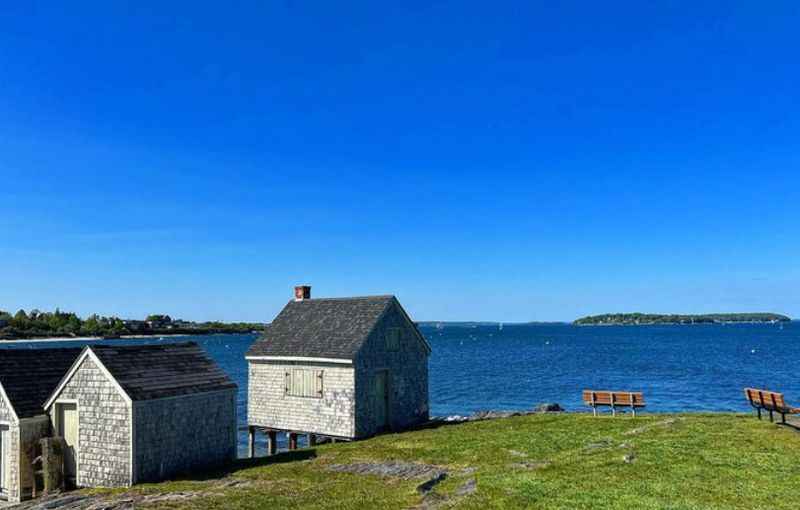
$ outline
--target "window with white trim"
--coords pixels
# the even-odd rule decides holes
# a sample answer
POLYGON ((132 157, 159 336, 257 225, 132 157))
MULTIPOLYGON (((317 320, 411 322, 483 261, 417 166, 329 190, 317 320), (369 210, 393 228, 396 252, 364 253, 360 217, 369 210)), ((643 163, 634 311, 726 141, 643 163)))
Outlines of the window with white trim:
POLYGON ((400 351, 401 328, 388 328, 386 332, 386 351, 400 351))
POLYGON ((285 371, 285 395, 299 397, 322 398, 323 394, 323 371, 312 369, 293 369, 285 371))

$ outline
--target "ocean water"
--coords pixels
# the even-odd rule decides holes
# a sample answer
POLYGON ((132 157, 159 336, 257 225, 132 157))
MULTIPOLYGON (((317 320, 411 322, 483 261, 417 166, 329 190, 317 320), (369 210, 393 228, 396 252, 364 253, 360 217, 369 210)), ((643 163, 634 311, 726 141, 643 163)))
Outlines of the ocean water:
MULTIPOLYGON (((800 405, 800 322, 784 324, 693 325, 689 326, 612 326, 578 327, 562 324, 506 325, 502 329, 497 326, 421 328, 433 349, 429 364, 431 414, 435 416, 465 415, 482 410, 526 410, 542 402, 557 402, 570 411, 586 410, 581 401, 581 390, 590 389, 644 391, 647 404, 646 412, 748 411, 742 389, 747 386, 761 387, 784 392, 789 401, 800 405)), ((246 424, 247 371, 244 355, 256 335, 216 335, 208 336, 114 340, 121 344, 145 344, 193 340, 203 346, 209 354, 239 385, 238 414, 241 427, 246 424)), ((31 342, 0 344, 4 348, 32 348, 68 346, 111 342, 31 342)), ((245 451, 246 433, 240 432, 240 451, 245 451)))

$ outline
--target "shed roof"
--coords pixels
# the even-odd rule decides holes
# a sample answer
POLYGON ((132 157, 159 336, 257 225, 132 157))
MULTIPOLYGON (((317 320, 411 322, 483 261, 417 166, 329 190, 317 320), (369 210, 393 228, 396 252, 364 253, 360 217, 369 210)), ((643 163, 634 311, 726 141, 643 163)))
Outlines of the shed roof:
POLYGON ((0 349, 0 382, 18 418, 26 418, 44 414, 44 403, 70 368, 81 352, 81 348, 44 348, 40 349, 0 349))
POLYGON ((205 352, 197 343, 193 342, 150 345, 122 346, 101 345, 88 347, 96 356, 132 400, 147 400, 238 388, 228 376, 205 352))
POLYGON ((397 302, 393 295, 345 298, 324 298, 290 301, 266 329, 264 335, 252 345, 246 357, 264 356, 324 358, 353 360, 370 333, 391 303, 397 302))

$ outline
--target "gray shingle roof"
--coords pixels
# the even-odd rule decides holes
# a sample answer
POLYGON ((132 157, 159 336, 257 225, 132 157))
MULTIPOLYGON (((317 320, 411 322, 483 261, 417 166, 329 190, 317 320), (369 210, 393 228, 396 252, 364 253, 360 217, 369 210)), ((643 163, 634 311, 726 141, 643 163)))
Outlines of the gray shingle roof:
POLYGON ((353 360, 370 333, 385 311, 396 298, 389 296, 311 299, 299 301, 290 301, 266 329, 264 335, 251 346, 246 356, 287 356, 344 359, 353 360))
POLYGON ((146 400, 238 388, 228 376, 205 352, 196 342, 185 343, 129 346, 90 346, 92 350, 132 400, 146 400))
POLYGON ((21 419, 44 414, 43 405, 68 371, 81 352, 82 348, 51 348, 47 349, 0 349, 0 381, 17 415, 21 419))

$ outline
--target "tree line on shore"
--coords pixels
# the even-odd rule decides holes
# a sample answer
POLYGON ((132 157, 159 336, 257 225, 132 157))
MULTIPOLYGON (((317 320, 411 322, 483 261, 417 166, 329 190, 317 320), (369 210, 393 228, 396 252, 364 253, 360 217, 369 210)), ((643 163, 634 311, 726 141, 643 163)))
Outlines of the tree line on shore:
POLYGON ((265 325, 257 323, 194 322, 179 320, 173 320, 169 315, 157 314, 150 315, 143 320, 124 320, 118 317, 107 317, 93 314, 83 320, 73 312, 63 312, 57 308, 54 312, 44 312, 37 310, 26 311, 21 309, 14 314, 0 310, 0 339, 17 339, 51 337, 77 337, 81 336, 102 337, 115 337, 138 334, 148 335, 173 334, 247 333, 262 330, 265 325))

